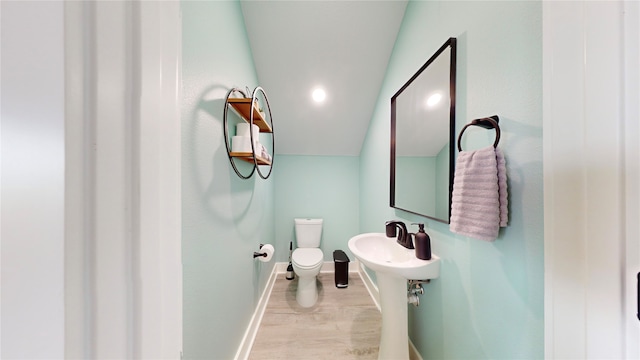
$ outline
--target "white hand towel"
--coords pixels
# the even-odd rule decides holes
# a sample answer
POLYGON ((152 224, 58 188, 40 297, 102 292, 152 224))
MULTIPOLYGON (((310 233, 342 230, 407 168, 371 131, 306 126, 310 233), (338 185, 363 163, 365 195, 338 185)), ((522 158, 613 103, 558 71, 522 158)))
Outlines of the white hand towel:
POLYGON ((499 197, 500 207, 500 227, 506 227, 508 222, 508 203, 507 182, 507 178, 506 163, 504 155, 500 148, 496 148, 495 151, 497 160, 498 172, 499 197))
POLYGON ((508 206, 506 168, 506 164, 502 150, 490 146, 485 148, 473 151, 463 151, 458 154, 454 178, 450 227, 451 232, 491 242, 497 238, 500 226, 506 227, 508 219, 508 206))

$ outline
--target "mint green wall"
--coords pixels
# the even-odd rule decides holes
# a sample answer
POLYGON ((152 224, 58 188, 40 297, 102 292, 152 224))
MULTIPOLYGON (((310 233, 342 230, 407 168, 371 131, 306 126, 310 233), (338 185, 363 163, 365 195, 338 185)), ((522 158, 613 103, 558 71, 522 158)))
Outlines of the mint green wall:
POLYGON ((435 213, 437 218, 446 219, 449 214, 449 177, 450 147, 447 143, 441 150, 436 157, 436 194, 435 213))
MULTIPOLYGON (((361 154, 360 165, 360 232, 378 231, 385 220, 400 218, 409 222, 424 221, 433 243, 433 251, 442 258, 441 277, 426 286, 420 307, 409 306, 410 337, 425 359, 544 359, 543 312, 543 234, 542 149, 542 45, 541 2, 411 1, 408 6, 361 154), (509 181, 510 223, 495 242, 486 242, 451 234, 448 225, 390 208, 388 204, 388 170, 390 98, 402 85, 450 36, 458 38, 457 130, 474 118, 499 114, 502 133, 500 145, 506 155, 509 181)), ((482 131, 470 135, 472 145, 493 143, 493 131, 482 131)))
MULTIPOLYGON (((294 218, 320 218, 324 220, 321 246, 325 261, 333 261, 333 251, 339 249, 344 250, 352 261, 356 260, 348 250, 347 243, 350 238, 359 233, 359 158, 344 156, 306 156, 278 155, 274 162, 276 241, 279 247, 288 249, 289 242, 293 240, 295 248, 294 218)), ((278 261, 288 261, 288 251, 278 253, 278 261)))
MULTIPOLYGON (((258 84, 238 2, 183 2, 183 174, 184 358, 233 358, 273 265, 256 262, 250 256, 262 241, 276 244, 276 261, 287 261, 289 240, 294 239, 293 220, 296 216, 325 218, 322 247, 328 262, 334 249, 345 249, 348 238, 360 232, 382 232, 384 221, 395 218, 426 223, 436 253, 443 258, 441 278, 428 285, 419 308, 410 307, 410 336, 425 358, 451 359, 464 358, 543 358, 543 257, 541 120, 541 4, 537 2, 413 2, 409 4, 360 157, 277 155, 272 179, 239 180, 229 166, 222 137, 223 98, 230 86, 253 87, 258 84), (451 234, 445 224, 389 208, 389 98, 450 35, 458 38, 458 130, 471 118, 497 114, 501 116, 502 134, 501 146, 506 153, 510 188, 510 223, 496 242, 488 243, 451 234)), ((493 134, 478 132, 468 134, 473 144, 491 143, 493 134)))
MULTIPOLYGON (((183 321, 184 355, 186 359, 231 359, 236 352, 275 262, 263 263, 253 259, 252 254, 259 249, 259 243, 274 243, 274 178, 264 180, 256 176, 248 180, 242 180, 235 175, 227 157, 223 137, 223 111, 225 94, 232 87, 256 87, 257 80, 239 2, 218 1, 212 2, 182 1, 183 41, 182 179, 183 303, 183 321)), ((276 247, 276 252, 283 252, 282 248, 276 247)))
POLYGON ((396 176, 395 188, 405 190, 403 191, 396 191, 395 205, 404 209, 410 209, 425 214, 435 214, 437 180, 435 175, 436 173, 436 157, 418 156, 396 156, 396 174, 411 174, 411 176, 396 176), (407 189, 413 189, 411 192, 407 189))

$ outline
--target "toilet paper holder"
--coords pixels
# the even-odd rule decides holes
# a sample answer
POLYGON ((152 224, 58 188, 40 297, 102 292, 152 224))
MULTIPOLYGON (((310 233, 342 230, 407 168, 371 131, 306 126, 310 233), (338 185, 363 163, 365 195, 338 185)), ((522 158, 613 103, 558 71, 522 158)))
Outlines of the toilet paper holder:
MULTIPOLYGON (((253 254, 253 258, 260 257, 266 257, 269 255, 265 252, 262 253, 258 252, 254 252, 253 254)), ((260 248, 261 250, 263 246, 264 246, 264 244, 260 244, 260 248)))

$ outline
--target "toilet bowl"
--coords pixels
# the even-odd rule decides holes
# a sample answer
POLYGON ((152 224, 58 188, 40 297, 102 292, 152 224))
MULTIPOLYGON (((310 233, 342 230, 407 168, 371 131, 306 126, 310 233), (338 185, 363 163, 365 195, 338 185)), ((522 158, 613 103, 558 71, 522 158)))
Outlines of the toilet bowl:
POLYGON ((323 254, 319 248, 297 248, 292 255, 292 263, 295 274, 298 276, 298 286, 296 294, 296 299, 300 306, 305 307, 312 307, 316 302, 318 297, 316 280, 322 266, 323 254))
POLYGON ((296 293, 296 299, 299 305, 303 307, 311 307, 316 303, 318 296, 316 279, 321 269, 323 261, 323 255, 322 251, 319 247, 320 243, 322 226, 322 219, 295 219, 296 238, 298 247, 293 251, 291 260, 294 272, 298 277, 298 285, 296 293))

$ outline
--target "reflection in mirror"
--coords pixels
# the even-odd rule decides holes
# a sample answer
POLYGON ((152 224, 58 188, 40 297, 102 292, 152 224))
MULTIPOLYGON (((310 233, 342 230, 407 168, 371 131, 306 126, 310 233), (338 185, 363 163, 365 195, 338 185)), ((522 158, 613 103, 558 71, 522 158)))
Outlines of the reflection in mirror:
POLYGON ((455 86, 456 38, 450 38, 391 99, 391 134, 390 205, 396 208, 428 217, 445 223, 449 223, 454 160, 455 108, 455 86))

